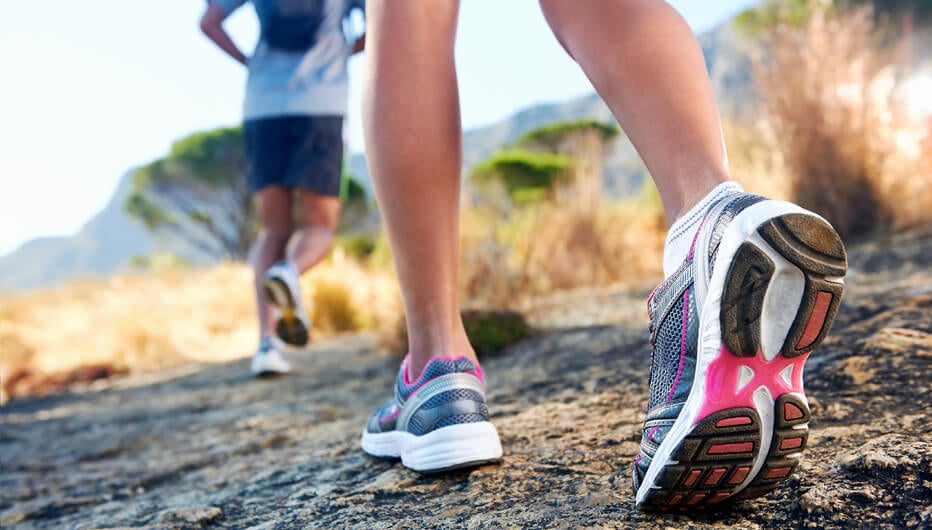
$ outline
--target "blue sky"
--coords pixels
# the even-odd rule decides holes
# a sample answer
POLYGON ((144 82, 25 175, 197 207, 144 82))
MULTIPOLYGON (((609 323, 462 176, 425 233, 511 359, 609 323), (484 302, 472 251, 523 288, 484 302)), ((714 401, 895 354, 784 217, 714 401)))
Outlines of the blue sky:
MULTIPOLYGON (((238 123, 245 79, 244 69, 219 53, 201 35, 196 24, 205 3, 201 0, 161 0, 157 2, 45 0, 0 3, 0 163, 0 256, 36 236, 72 234, 107 203, 120 176, 127 170, 165 154, 172 141, 193 131, 238 123)), ((591 85, 553 39, 535 2, 527 0, 466 0, 462 2, 457 48, 464 128, 472 128, 500 120, 518 110, 537 103, 563 100, 591 92, 591 85)), ((756 0, 672 0, 696 32, 705 32, 756 0)), ((362 133, 359 113, 360 79, 364 56, 352 60, 349 119, 349 150, 362 151, 362 133)), ((251 50, 258 33, 252 9, 242 9, 229 20, 227 27, 245 50, 251 50)))

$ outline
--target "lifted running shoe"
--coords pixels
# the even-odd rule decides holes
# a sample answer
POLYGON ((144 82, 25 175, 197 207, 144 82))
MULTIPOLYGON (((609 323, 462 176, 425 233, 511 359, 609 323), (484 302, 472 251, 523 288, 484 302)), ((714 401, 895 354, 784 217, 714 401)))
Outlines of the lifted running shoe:
POLYGON ((845 249, 838 235, 824 219, 793 204, 742 193, 729 196, 712 206, 700 226, 683 265, 655 289, 648 301, 652 350, 649 400, 640 451, 632 467, 637 506, 644 510, 677 511, 706 508, 728 500, 753 498, 768 493, 794 472, 807 442, 810 413, 803 387, 803 366, 811 351, 823 341, 838 311, 847 267, 845 249))

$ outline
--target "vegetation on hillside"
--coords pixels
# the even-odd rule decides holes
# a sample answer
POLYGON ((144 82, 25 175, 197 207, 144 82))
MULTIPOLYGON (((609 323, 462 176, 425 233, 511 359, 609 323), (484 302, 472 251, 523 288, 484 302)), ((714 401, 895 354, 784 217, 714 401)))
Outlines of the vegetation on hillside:
MULTIPOLYGON (((750 191, 797 202, 826 216, 846 238, 932 222, 932 134, 932 117, 912 111, 917 95, 906 89, 913 73, 900 50, 904 45, 869 6, 796 0, 767 4, 738 18, 754 35, 754 79, 760 98, 755 114, 724 123, 732 175, 750 191)), ((665 220, 656 189, 649 180, 637 196, 612 202, 601 193, 603 153, 620 132, 614 125, 590 121, 545 124, 473 167, 470 177, 477 190, 460 209, 460 294, 465 309, 484 309, 471 333, 489 352, 527 332, 499 310, 525 310, 537 296, 561 289, 654 281, 659 277, 665 220), (487 318, 499 318, 502 332, 481 334, 493 328, 487 318)), ((150 275, 124 274, 108 282, 77 282, 62 288, 23 295, 3 295, 0 311, 0 375, 7 381, 30 381, 22 373, 50 374, 88 363, 108 363, 115 371, 149 369, 191 360, 220 360, 250 354, 256 342, 250 269, 233 262, 208 271, 191 270, 166 256, 139 259, 150 275)), ((208 252, 241 260, 256 230, 245 182, 240 129, 234 128, 197 133, 176 143, 167 156, 140 170, 127 208, 154 230, 173 230, 198 239, 208 252)), ((358 329, 378 329, 397 343, 401 306, 385 235, 355 234, 340 236, 327 260, 303 279, 318 336, 358 329)), ((367 216, 365 189, 357 182, 346 180, 344 227, 367 216)), ((873 2, 875 10, 897 14, 891 2, 873 2)), ((915 2, 917 17, 927 12, 928 2, 915 2)))
POLYGON ((882 19, 898 24, 907 19, 926 21, 932 18, 932 0, 767 0, 760 5, 748 9, 736 16, 735 23, 740 32, 749 37, 756 38, 781 26, 801 27, 814 15, 828 12, 835 14, 849 12, 856 8, 869 7, 876 21, 882 19))
POLYGON ((480 192, 479 198, 462 212, 462 235, 461 291, 466 304, 471 307, 520 309, 530 298, 554 290, 635 280, 657 273, 663 226, 658 203, 631 200, 608 202, 602 192, 604 153, 619 131, 616 125, 589 120, 547 124, 524 134, 514 145, 503 148, 475 167, 470 175, 480 192))
POLYGON ((502 189, 512 204, 518 206, 524 206, 547 200, 552 200, 558 186, 567 182, 574 162, 572 158, 557 154, 536 152, 523 149, 510 148, 500 150, 478 165, 472 172, 472 181, 483 191, 491 195, 496 194, 498 186, 502 189))
MULTIPOLYGON (((124 205, 128 213, 141 221, 151 232, 167 231, 185 240, 208 256, 244 260, 259 230, 251 195, 246 178, 247 167, 242 127, 237 126, 195 133, 174 142, 168 155, 137 170, 133 177, 133 190, 124 205)), ((351 176, 345 174, 342 188, 345 204, 340 226, 344 230, 352 227, 368 214, 368 205, 365 188, 351 176)))

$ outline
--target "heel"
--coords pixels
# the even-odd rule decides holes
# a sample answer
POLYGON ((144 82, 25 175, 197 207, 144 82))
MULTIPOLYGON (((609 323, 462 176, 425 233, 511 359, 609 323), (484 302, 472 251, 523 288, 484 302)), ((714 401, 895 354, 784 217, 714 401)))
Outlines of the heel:
POLYGON ((774 218, 762 224, 758 229, 760 236, 783 257, 802 271, 805 278, 805 285, 801 302, 795 319, 787 334, 782 350, 784 356, 793 357, 810 352, 818 346, 828 334, 837 313, 844 291, 842 280, 847 270, 846 252, 840 237, 830 225, 817 216, 802 214, 789 214, 774 218))
POLYGON ((732 259, 723 291, 720 316, 723 343, 732 354, 744 357, 754 356, 762 349, 772 356, 779 352, 790 358, 810 352, 820 344, 828 334, 838 310, 844 290, 842 281, 847 269, 845 250, 840 238, 831 226, 819 217, 810 214, 794 213, 775 217, 766 221, 740 246, 732 259), (783 293, 789 284, 801 286, 792 294, 801 296, 794 314, 788 302, 765 306, 765 299, 771 290, 771 295, 783 293), (761 335, 763 320, 769 316, 769 324, 776 322, 780 335, 768 334, 765 342, 761 335))
POLYGON ((476 466, 500 460, 502 456, 502 449, 497 431, 493 424, 488 421, 455 425, 440 428, 421 436, 407 435, 402 442, 401 457, 403 465, 415 471, 423 473, 432 473, 476 466))

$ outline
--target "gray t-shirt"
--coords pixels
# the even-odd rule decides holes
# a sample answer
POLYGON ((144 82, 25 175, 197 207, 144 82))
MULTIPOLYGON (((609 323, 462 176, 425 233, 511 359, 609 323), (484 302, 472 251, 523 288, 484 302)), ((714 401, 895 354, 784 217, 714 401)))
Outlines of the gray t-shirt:
MULTIPOLYGON (((342 28, 343 17, 352 7, 363 4, 362 0, 325 0, 324 17, 316 35, 316 44, 306 53, 295 53, 271 48, 261 38, 249 62, 249 72, 243 111, 245 120, 295 115, 346 115, 348 84, 347 61, 351 53, 352 44, 346 41, 342 28)), ((219 7, 228 15, 247 2, 247 0, 208 0, 219 7)))

